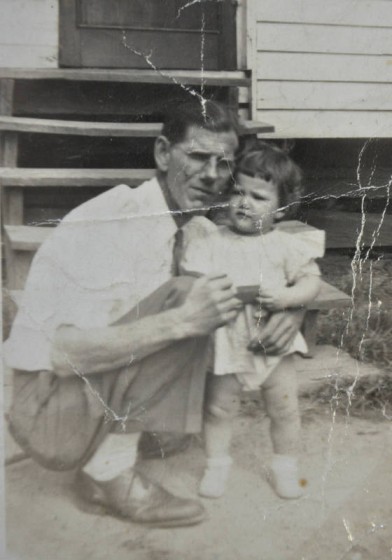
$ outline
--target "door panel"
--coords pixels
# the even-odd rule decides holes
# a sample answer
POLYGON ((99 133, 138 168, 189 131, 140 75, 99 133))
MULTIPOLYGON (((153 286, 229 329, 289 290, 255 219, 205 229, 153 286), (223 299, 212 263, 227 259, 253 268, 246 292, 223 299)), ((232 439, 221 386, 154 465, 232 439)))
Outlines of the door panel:
MULTIPOLYGON (((147 31, 140 34, 128 31, 112 30, 110 33, 92 29, 85 32, 81 60, 81 67, 139 68, 176 69, 201 69, 201 57, 200 36, 182 32, 171 34, 147 31)), ((219 52, 217 48, 216 36, 206 36, 204 42, 204 62, 203 66, 205 70, 213 70, 219 68, 219 52)))
POLYGON ((194 4, 187 0, 109 0, 60 0, 60 62, 61 66, 86 67, 132 68, 200 69, 202 67, 207 70, 232 69, 236 68, 235 9, 232 0, 202 0, 194 4))
POLYGON ((154 2, 142 0, 113 0, 109 2, 101 0, 81 0, 79 15, 81 25, 92 26, 96 25, 108 27, 115 26, 139 29, 163 28, 170 29, 193 29, 200 30, 204 16, 204 29, 218 31, 219 21, 219 3, 210 1, 204 7, 200 2, 185 8, 190 0, 159 0, 154 2))

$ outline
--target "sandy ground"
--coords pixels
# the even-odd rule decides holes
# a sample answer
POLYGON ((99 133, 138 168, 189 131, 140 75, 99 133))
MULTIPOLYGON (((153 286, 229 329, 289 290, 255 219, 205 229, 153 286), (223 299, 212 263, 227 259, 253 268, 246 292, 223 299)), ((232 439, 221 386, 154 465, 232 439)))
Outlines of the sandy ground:
MULTIPOLYGON (((199 526, 177 529, 148 529, 114 518, 97 516, 78 510, 72 488, 72 474, 58 474, 45 471, 28 460, 6 468, 8 559, 31 560, 180 560, 382 560, 392 558, 392 427, 388 421, 378 422, 346 415, 334 416, 328 405, 309 410, 308 401, 303 400, 303 437, 302 476, 307 481, 304 498, 291 501, 279 499, 269 485, 266 474, 271 452, 267 419, 263 413, 250 407, 235 422, 233 445, 234 465, 226 495, 218 500, 204 500, 209 519, 199 526)), ((178 494, 195 496, 203 467, 203 454, 199 441, 195 440, 190 450, 169 459, 148 461, 144 465, 149 474, 178 494)), ((302 390, 334 372, 353 370, 358 373, 358 364, 345 355, 336 360, 336 352, 322 347, 316 359, 299 363, 302 390)))

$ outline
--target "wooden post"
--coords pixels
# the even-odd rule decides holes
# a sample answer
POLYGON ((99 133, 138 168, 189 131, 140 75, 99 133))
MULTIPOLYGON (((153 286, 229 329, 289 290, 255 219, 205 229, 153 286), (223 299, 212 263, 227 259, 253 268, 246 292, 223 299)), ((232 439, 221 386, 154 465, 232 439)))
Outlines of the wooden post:
POLYGON ((10 79, 0 79, 0 114, 7 115, 12 115, 13 109, 13 100, 14 80, 10 79))
MULTIPOLYGON (((3 210, 3 215, 4 223, 11 224, 23 224, 23 193, 22 189, 17 188, 6 191, 2 188, 3 210)), ((5 167, 16 167, 18 158, 18 144, 17 133, 13 132, 4 132, 0 134, 0 166, 5 167)), ((14 80, 8 79, 0 80, 0 115, 12 115, 13 107, 14 80)))
POLYGON ((316 345, 317 331, 316 329, 319 310, 317 309, 313 309, 311 310, 307 310, 304 320, 302 328, 303 335, 305 339, 308 346, 308 354, 303 357, 309 358, 313 358, 316 352, 316 345))

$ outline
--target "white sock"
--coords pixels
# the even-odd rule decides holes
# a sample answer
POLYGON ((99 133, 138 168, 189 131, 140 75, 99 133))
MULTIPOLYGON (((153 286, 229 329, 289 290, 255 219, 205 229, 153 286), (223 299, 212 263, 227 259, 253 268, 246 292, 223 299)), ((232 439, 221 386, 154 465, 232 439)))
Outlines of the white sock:
POLYGON ((210 498, 220 498, 224 493, 232 462, 231 456, 223 456, 221 457, 215 457, 207 458, 205 471, 199 487, 199 495, 210 498))
POLYGON ((93 456, 84 467, 83 470, 94 479, 98 481, 107 481, 114 478, 124 471, 134 466, 136 461, 137 455, 138 443, 141 433, 132 433, 130 434, 108 434, 93 456))
POLYGON ((298 470, 298 460, 296 456, 276 454, 273 457, 271 464, 271 482, 276 492, 280 497, 288 499, 293 499, 301 497, 303 494, 303 489, 300 485, 298 470))

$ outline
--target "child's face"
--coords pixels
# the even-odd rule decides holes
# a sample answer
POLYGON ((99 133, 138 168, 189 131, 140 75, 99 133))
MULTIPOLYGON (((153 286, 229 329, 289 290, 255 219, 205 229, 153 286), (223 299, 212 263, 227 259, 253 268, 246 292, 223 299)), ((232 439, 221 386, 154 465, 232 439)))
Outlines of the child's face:
POLYGON ((270 230, 275 220, 281 216, 283 212, 277 212, 279 205, 279 198, 278 187, 272 180, 268 181, 259 178, 255 178, 239 173, 236 184, 230 198, 229 216, 234 229, 240 233, 245 234, 265 233, 270 230))

